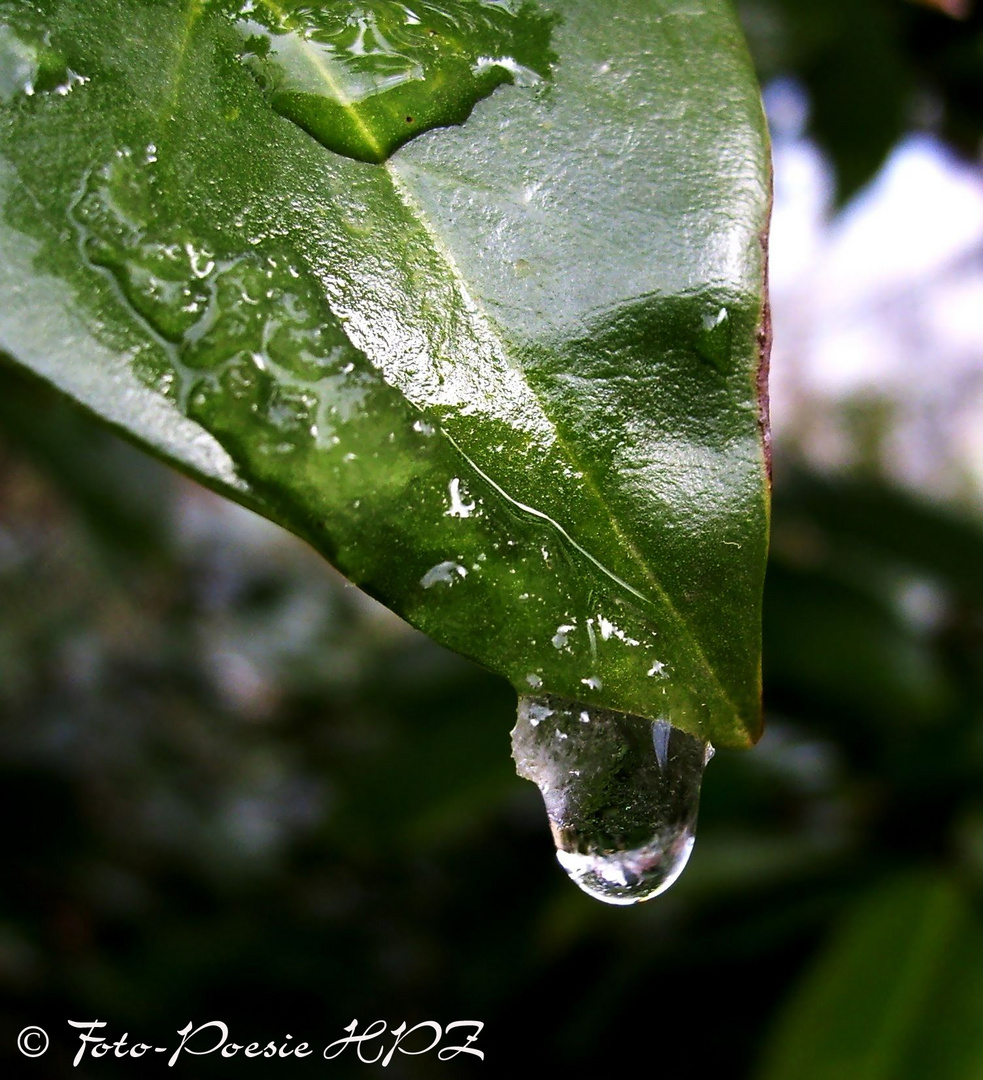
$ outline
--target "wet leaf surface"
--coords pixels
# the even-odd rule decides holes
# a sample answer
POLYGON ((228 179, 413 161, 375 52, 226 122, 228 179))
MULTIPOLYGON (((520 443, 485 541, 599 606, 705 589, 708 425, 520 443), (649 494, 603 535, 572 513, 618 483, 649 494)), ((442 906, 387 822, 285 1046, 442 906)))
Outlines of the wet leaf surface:
POLYGON ((324 6, 53 0, 36 4, 0 2, 0 349, 158 454, 307 539, 353 580, 432 636, 506 676, 516 686, 662 720, 720 744, 747 744, 759 731, 760 603, 768 518, 759 380, 768 184, 766 138, 755 81, 730 9, 722 3, 621 0, 600 19, 590 3, 361 3, 339 27, 324 6))

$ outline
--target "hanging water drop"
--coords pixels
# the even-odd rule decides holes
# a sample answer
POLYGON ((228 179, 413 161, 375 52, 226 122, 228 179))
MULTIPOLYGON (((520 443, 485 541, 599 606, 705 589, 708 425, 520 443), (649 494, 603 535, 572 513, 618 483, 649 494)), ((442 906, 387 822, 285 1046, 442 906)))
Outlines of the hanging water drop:
POLYGON ((517 723, 512 733, 513 755, 519 775, 536 783, 541 790, 556 845, 558 859, 570 878, 589 895, 610 904, 627 905, 653 898, 668 889, 684 869, 693 846, 702 775, 713 750, 710 744, 679 730, 664 720, 655 721, 546 696, 520 697, 517 723))

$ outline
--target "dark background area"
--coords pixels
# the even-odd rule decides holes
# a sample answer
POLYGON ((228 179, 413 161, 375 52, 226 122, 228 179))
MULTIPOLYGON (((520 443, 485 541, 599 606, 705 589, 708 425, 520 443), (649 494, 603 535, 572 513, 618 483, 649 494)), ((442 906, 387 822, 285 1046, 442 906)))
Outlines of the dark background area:
MULTIPOLYGON (((319 1050, 351 1023, 481 1020, 484 1060, 395 1055, 384 1076, 503 1075, 521 1062, 571 1077, 641 1073, 674 1080, 711 1075, 797 1080, 823 1077, 966 1080, 983 1076, 983 538, 979 495, 934 502, 903 487, 862 447, 846 468, 822 469, 794 444, 776 445, 773 547, 765 610, 766 735, 752 753, 719 752, 706 773, 698 842, 689 869, 666 896, 633 909, 606 908, 578 892, 557 867, 538 791, 514 775, 508 748, 516 698, 504 682, 437 647, 351 588, 303 544, 151 460, 49 393, 0 365, 0 802, 4 841, 0 895, 0 1067, 10 1076, 146 1075, 152 1064, 101 1060, 73 1070, 67 1020, 107 1020, 109 1034, 173 1047, 187 1021, 225 1020, 236 1042, 307 1039, 319 1050), (32 1063, 16 1053, 16 1033, 31 1023, 48 1028, 53 1049, 32 1063)), ((828 157, 842 204, 864 186, 904 135, 924 130, 978 168, 983 121, 983 10, 967 2, 750 0, 740 6, 763 81, 793 77, 809 101, 807 131, 828 157)), ((335 1061, 183 1059, 185 1073, 372 1075, 350 1047, 335 1061)))

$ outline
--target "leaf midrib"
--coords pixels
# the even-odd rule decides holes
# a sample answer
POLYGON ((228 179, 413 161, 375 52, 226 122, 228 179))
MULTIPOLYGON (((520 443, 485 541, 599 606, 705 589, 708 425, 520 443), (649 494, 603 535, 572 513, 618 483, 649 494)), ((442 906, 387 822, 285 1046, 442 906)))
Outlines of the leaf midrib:
MULTIPOLYGON (((738 723, 742 722, 741 714, 721 682, 695 634, 631 538, 627 535, 602 494, 590 466, 583 464, 563 436, 521 367, 511 364, 516 368, 552 429, 556 445, 583 478, 588 492, 601 509, 614 535, 627 551, 649 586, 659 597, 688 639, 695 655, 738 723)), ((471 294, 456 260, 418 202, 407 189, 403 179, 387 158, 376 165, 385 169, 396 195, 431 240, 434 250, 445 263, 458 289, 470 302, 473 311, 501 347, 502 355, 509 359, 510 353, 480 301, 471 294)), ((575 540, 563 526, 544 513, 518 501, 481 470, 445 431, 444 435, 469 465, 511 502, 544 518, 583 555, 617 585, 648 605, 652 600, 623 580, 575 540)), ((304 55, 318 75, 374 148, 382 153, 379 143, 319 53, 314 50, 302 34, 297 33, 304 55)), ((207 6, 208 0, 190 0, 184 29, 177 50, 172 97, 176 95, 181 83, 180 71, 192 37, 192 30, 207 6)), ((297 29, 291 15, 273 0, 258 1, 296 33, 297 29)), ((321 146, 320 142, 306 131, 306 135, 321 146)))

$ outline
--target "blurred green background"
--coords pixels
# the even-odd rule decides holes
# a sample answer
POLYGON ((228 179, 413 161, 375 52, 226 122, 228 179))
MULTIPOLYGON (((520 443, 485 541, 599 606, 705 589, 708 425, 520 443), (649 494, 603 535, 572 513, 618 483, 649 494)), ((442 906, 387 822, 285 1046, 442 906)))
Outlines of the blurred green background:
MULTIPOLYGON (((508 747, 516 700, 506 684, 430 643, 353 589, 297 540, 188 482, 0 363, 0 799, 4 822, 0 909, 0 1067, 6 1076, 146 1075, 151 1065, 103 1060, 72 1069, 67 1019, 105 1019, 111 1033, 171 1046, 187 1021, 225 1020, 236 1041, 303 1039, 324 1047, 351 1022, 481 1019, 484 1060, 395 1055, 384 1076, 500 1076, 520 1063, 574 1077, 642 1073, 674 1080, 715 1075, 756 1080, 969 1080, 983 1076, 983 522, 978 464, 950 450, 945 484, 910 483, 890 453, 910 405, 885 393, 788 398, 796 422, 777 425, 774 530, 765 610, 765 737, 752 753, 720 752, 707 770, 697 845, 688 870, 667 895, 635 909, 609 909, 580 894, 557 867, 538 791, 514 775, 508 747), (29 1023, 48 1028, 53 1048, 32 1063, 17 1055, 15 1037, 29 1023), (848 435, 832 465, 809 433, 832 423, 848 435)), ((763 81, 777 96, 776 161, 784 138, 812 148, 824 164, 826 221, 851 211, 896 147, 916 133, 983 183, 983 10, 968 2, 749 0, 740 7, 763 81)), ((334 1061, 183 1059, 184 1073, 371 1075, 350 1049, 334 1061)), ((929 337, 913 362, 933 365, 935 385, 949 378, 929 337)), ((983 370, 977 337, 962 370, 983 370)), ((954 278, 979 273, 979 253, 954 278)), ((776 299, 776 325, 795 321, 776 299)))

